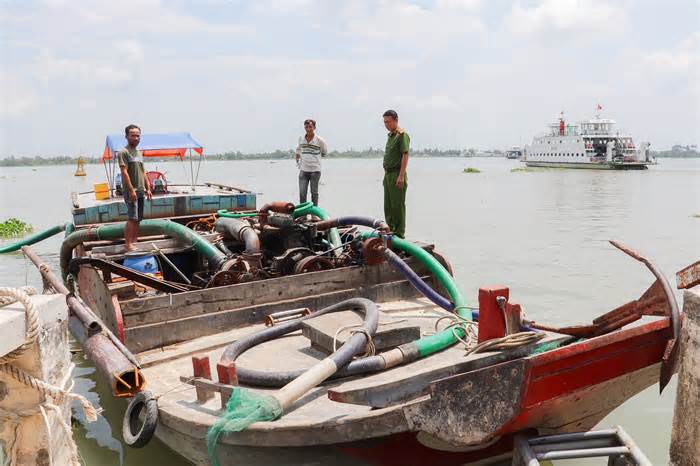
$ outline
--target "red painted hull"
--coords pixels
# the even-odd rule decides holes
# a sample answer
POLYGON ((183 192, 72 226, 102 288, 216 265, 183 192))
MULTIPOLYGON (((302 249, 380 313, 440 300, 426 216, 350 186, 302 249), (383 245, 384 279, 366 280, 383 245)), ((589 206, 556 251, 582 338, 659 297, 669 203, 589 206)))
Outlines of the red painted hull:
POLYGON ((659 367, 667 341, 673 336, 667 319, 660 319, 653 322, 587 340, 558 349, 527 358, 525 382, 517 414, 497 431, 493 441, 482 447, 451 447, 422 433, 408 432, 374 440, 338 446, 343 452, 369 464, 381 466, 415 465, 460 465, 493 461, 507 457, 512 447, 512 438, 515 433, 526 431, 550 433, 585 430, 590 429, 615 408, 635 394, 658 381, 659 367))

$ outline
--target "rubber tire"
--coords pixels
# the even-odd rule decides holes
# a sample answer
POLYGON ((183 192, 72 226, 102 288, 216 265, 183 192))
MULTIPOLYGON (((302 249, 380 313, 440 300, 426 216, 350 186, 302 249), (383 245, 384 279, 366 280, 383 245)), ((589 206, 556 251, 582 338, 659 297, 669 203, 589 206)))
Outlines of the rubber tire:
POLYGON ((156 399, 152 392, 147 389, 137 393, 134 398, 130 401, 123 418, 122 434, 124 442, 129 446, 133 448, 141 448, 148 444, 155 432, 158 419, 158 408, 156 399), (145 411, 144 416, 144 422, 136 433, 132 432, 131 427, 132 419, 135 423, 139 422, 138 416, 143 408, 145 411))

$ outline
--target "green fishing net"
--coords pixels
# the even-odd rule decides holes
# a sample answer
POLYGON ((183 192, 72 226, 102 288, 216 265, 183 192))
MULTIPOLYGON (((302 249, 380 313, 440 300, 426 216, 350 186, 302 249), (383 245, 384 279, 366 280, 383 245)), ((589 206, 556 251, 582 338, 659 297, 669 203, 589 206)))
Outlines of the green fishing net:
POLYGON ((216 446, 220 435, 228 433, 242 431, 255 422, 275 420, 282 415, 282 407, 274 396, 260 394, 237 387, 233 392, 226 406, 224 414, 212 425, 207 434, 207 443, 209 455, 214 466, 219 466, 215 453, 216 446))

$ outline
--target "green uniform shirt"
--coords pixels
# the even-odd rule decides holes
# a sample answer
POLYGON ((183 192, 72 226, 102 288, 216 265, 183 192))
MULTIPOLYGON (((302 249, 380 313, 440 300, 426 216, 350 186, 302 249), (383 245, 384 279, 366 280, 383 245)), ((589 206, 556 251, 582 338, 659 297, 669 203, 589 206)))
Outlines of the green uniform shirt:
POLYGON ((132 185, 136 191, 145 192, 145 172, 143 162, 143 156, 142 152, 136 149, 132 149, 127 146, 117 152, 117 158, 120 167, 126 166, 128 175, 132 185))
POLYGON ((386 171, 396 171, 400 170, 403 153, 409 152, 410 139, 409 134, 402 130, 401 132, 390 133, 389 132, 385 150, 385 155, 383 161, 383 166, 386 171))

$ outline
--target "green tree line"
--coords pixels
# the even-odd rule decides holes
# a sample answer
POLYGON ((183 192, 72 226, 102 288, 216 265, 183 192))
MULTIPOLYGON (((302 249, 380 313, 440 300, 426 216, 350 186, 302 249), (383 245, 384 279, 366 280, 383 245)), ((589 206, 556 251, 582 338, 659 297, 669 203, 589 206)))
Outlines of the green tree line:
MULTIPOLYGON (((60 165, 76 165, 77 157, 62 156, 50 157, 37 156, 33 157, 21 156, 23 157, 10 156, 5 158, 0 158, 0 167, 60 165)), ((244 153, 240 151, 232 151, 207 155, 206 158, 213 160, 269 160, 294 158, 294 151, 290 149, 286 150, 279 149, 271 152, 253 153, 244 153)), ((416 157, 461 157, 478 156, 481 152, 473 148, 467 149, 429 149, 413 149, 411 156, 416 157)), ((661 158, 695 158, 700 157, 700 153, 695 145, 686 146, 676 145, 670 149, 663 151, 651 151, 651 155, 661 158)), ((331 158, 376 158, 383 157, 384 149, 371 147, 367 149, 359 150, 352 149, 341 151, 332 151, 327 155, 331 158)), ((86 164, 95 164, 102 163, 101 157, 86 157, 82 157, 86 164)), ((500 156, 503 152, 499 150, 492 150, 485 153, 492 156, 500 156)), ((153 158, 148 161, 166 161, 172 159, 164 158, 153 158)))

